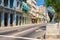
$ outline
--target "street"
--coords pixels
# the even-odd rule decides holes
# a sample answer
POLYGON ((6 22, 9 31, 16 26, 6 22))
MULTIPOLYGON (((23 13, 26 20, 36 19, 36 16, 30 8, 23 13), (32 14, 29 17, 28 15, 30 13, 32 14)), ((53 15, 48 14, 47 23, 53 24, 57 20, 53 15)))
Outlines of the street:
POLYGON ((45 24, 43 27, 43 24, 39 24, 41 25, 36 25, 36 28, 35 26, 30 28, 24 29, 23 31, 21 30, 20 32, 18 28, 18 30, 6 33, 2 33, 4 34, 0 35, 0 39, 3 40, 8 40, 8 38, 11 40, 24 40, 22 39, 26 40, 23 38, 32 39, 41 39, 41 37, 45 38, 43 37, 45 34, 46 28, 45 24))
POLYGON ((53 40, 58 39, 59 40, 60 38, 60 0, 0 0, 0 40, 50 40, 53 39, 51 40, 55 39, 53 40))

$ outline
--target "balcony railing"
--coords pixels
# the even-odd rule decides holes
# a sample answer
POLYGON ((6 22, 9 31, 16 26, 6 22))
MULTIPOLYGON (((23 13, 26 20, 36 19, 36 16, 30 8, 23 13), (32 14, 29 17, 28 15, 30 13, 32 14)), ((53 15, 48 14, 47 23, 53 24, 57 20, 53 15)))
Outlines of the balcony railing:
POLYGON ((21 4, 22 2, 16 0, 0 0, 0 6, 4 7, 4 8, 8 8, 13 10, 16 10, 17 7, 17 10, 21 8, 21 4), (18 2, 19 2, 19 3, 18 2), (18 4, 17 3, 18 3, 18 4), (18 6, 17 6, 18 5, 18 6))

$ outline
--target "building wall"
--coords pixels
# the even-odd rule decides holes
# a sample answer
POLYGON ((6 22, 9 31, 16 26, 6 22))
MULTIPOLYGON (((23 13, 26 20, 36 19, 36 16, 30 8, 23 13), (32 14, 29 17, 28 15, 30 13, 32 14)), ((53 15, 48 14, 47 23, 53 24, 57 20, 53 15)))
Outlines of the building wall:
POLYGON ((12 26, 14 27, 19 25, 31 24, 29 22, 31 22, 31 18, 28 17, 27 15, 29 14, 27 14, 25 15, 25 13, 22 11, 22 9, 21 9, 21 3, 22 3, 22 0, 20 1, 19 0, 0 0, 0 27, 9 27, 9 26, 12 26), (6 3, 4 4, 4 3, 6 3), (27 17, 26 17, 27 16, 27 17), (30 19, 30 20, 29 20, 30 19))
POLYGON ((36 2, 35 0, 27 0, 27 3, 30 9, 29 12, 32 16, 33 14, 33 18, 31 18, 32 22, 32 23, 37 23, 37 20, 38 22, 36 15, 37 17, 36 11, 37 11, 36 7, 37 9, 36 2), (32 21, 32 19, 33 19, 33 20, 32 21), (33 21, 34 21, 35 22, 33 22, 33 21))
POLYGON ((9 27, 9 26, 12 26, 15 27, 15 26, 19 26, 19 25, 33 24, 33 23, 37 23, 37 18, 36 18, 36 1, 35 0, 30 0, 30 1, 28 0, 27 1, 29 1, 28 3, 25 2, 26 5, 28 5, 28 8, 29 8, 28 13, 25 13, 24 10, 23 11, 21 6, 22 6, 22 2, 23 2, 23 0, 20 0, 20 1, 19 0, 0 0, 0 27, 9 27), (29 12, 29 11, 31 11, 29 12), (32 17, 34 17, 32 18, 32 17), (32 20, 32 19, 34 19, 32 20), (34 20, 34 22, 33 21, 34 20), (31 2, 30 2, 31 1, 31 2), (30 4, 29 3, 30 3, 30 4), (32 5, 31 4, 32 4, 32 5), (31 13, 30 13, 31 12, 31 13))
POLYGON ((46 12, 46 7, 45 6, 41 6, 39 7, 40 13, 41 14, 43 15, 44 22, 47 22, 49 20, 48 15, 46 12))

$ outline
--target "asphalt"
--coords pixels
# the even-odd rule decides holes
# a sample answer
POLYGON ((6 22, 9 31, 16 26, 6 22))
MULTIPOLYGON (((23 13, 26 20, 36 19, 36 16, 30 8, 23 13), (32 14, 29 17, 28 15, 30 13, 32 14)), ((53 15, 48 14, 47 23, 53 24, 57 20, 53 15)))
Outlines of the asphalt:
POLYGON ((24 36, 20 36, 21 34, 20 35, 14 36, 14 34, 16 34, 16 33, 20 33, 20 31, 17 31, 17 30, 16 31, 12 31, 13 32, 7 33, 7 34, 4 33, 3 36, 0 35, 0 40, 25 40, 24 38, 27 38, 26 40, 29 40, 29 38, 31 39, 32 38, 32 40, 35 39, 37 40, 37 39, 41 39, 42 36, 44 36, 46 30, 46 26, 42 24, 33 27, 33 28, 28 28, 24 30, 22 33, 23 33, 22 35, 24 35, 24 36), (37 29, 34 30, 33 32, 32 29, 34 29, 35 27, 38 27, 37 29), (28 33, 28 34, 24 35, 25 34, 24 32, 25 32, 25 30, 27 31, 26 33, 28 33), (31 30, 32 32, 28 31, 28 30, 31 30), (24 38, 20 38, 20 37, 24 37, 24 38), (6 37, 6 36, 8 36, 6 37), (39 26, 39 27, 38 26, 39 26), (29 32, 29 33, 28 32, 29 32))
POLYGON ((29 34, 23 37, 35 38, 38 39, 42 39, 40 38, 43 37, 43 39, 46 32, 46 26, 41 26, 40 28, 36 30, 32 33, 29 34))

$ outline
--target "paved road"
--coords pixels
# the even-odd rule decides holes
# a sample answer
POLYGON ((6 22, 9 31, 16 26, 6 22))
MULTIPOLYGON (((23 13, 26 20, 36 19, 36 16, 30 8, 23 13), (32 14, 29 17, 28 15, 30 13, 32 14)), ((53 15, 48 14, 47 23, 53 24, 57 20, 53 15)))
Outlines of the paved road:
POLYGON ((44 34, 45 36, 46 26, 41 26, 40 28, 36 30, 32 33, 29 34, 23 37, 35 38, 40 39, 41 39, 42 36, 43 38, 44 34))
MULTIPOLYGON (((26 40, 30 38, 34 38, 32 39, 37 38, 39 39, 45 32, 46 28, 47 27, 39 25, 39 27, 34 28, 36 27, 32 28, 31 28, 27 30, 26 29, 27 32, 26 33, 30 32, 31 31, 28 31, 29 30, 31 30, 32 32, 23 36, 21 37, 24 37, 24 38, 27 37, 27 39, 26 40), (32 30, 35 28, 35 30, 33 31, 32 30)), ((0 36, 0 39, 2 40, 6 39, 4 40, 9 40, 7 39, 12 40, 22 40, 24 39, 20 38, 21 36, 20 35, 15 36, 12 34, 21 33, 18 31, 14 32, 11 33, 5 34, 2 36, 0 36), (8 35, 9 35, 9 36, 8 37, 8 35)), ((24 32, 25 32, 24 30, 22 33, 24 32)), ((43 25, 43 24, 42 23, 42 25, 43 25)), ((25 33, 24 33, 24 34, 25 34, 25 33)))
MULTIPOLYGON (((45 25, 43 24, 38 25, 33 27, 32 26, 30 27, 25 27, 27 26, 20 28, 21 27, 12 28, 15 29, 17 28, 17 30, 9 32, 3 33, 0 31, 1 35, 12 35, 18 33, 20 33, 22 31, 27 30, 31 28, 33 28, 39 26, 42 28, 41 26, 45 25)), ((12 30, 11 28, 10 30, 12 30)), ((7 31, 8 31, 8 30, 7 29, 7 31)))
POLYGON ((3 35, 5 36, 0 36, 0 40, 41 40, 39 39, 31 38, 21 37, 17 37, 11 36, 7 36, 3 35))

